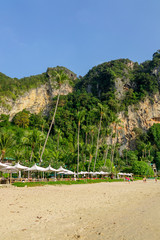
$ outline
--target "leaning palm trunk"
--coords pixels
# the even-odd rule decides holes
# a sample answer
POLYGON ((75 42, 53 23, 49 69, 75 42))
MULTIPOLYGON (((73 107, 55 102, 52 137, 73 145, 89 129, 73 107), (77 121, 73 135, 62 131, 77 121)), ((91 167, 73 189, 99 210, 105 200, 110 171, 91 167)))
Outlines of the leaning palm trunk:
POLYGON ((78 123, 78 130, 77 143, 78 150, 77 163, 77 177, 80 177, 78 176, 79 168, 79 140, 80 126, 80 120, 78 123))
POLYGON ((51 124, 50 123, 50 127, 48 131, 47 136, 45 140, 45 141, 41 154, 40 158, 40 162, 42 162, 42 158, 45 148, 49 135, 55 120, 55 117, 58 105, 60 96, 60 91, 59 89, 59 94, 58 95, 55 109, 51 124))
POLYGON ((101 129, 102 115, 101 113, 99 128, 98 131, 97 142, 96 151, 94 164, 93 173, 95 170, 96 162, 98 153, 99 145, 99 138, 101 129))
POLYGON ((29 161, 31 162, 33 155, 34 147, 32 147, 32 149, 30 159, 29 161))
POLYGON ((89 165, 88 168, 88 173, 90 170, 90 166, 92 161, 92 157, 93 157, 91 153, 90 155, 89 165))
POLYGON ((115 148, 118 136, 117 128, 117 124, 116 126, 116 134, 113 147, 111 160, 112 164, 113 166, 114 164, 114 156, 115 148))
POLYGON ((106 165, 106 161, 108 156, 109 145, 107 145, 107 148, 105 152, 105 156, 104 167, 106 165))

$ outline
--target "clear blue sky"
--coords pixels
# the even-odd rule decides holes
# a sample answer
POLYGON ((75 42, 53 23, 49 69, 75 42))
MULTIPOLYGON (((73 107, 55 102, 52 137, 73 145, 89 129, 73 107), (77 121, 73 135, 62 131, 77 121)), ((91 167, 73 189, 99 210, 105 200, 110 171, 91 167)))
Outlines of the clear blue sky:
POLYGON ((63 66, 67 67, 78 75, 84 75, 94 66, 104 62, 120 58, 128 58, 139 63, 152 58, 152 54, 160 48, 160 0, 0 0, 0 72, 12 77, 22 78, 21 77, 39 74, 46 71, 48 67, 63 66))

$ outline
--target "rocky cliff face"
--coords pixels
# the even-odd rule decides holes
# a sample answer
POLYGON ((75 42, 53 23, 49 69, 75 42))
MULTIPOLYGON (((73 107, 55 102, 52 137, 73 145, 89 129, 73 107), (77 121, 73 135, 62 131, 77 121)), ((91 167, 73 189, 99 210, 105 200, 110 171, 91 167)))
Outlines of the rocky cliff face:
POLYGON ((118 142, 122 143, 121 150, 125 148, 129 148, 134 149, 135 145, 135 139, 136 135, 134 129, 136 128, 140 128, 144 131, 148 130, 154 123, 160 123, 160 94, 156 94, 151 101, 148 97, 144 101, 140 101, 138 105, 136 106, 129 106, 128 109, 128 113, 127 117, 123 112, 119 113, 120 124, 117 126, 118 132, 118 142))
MULTIPOLYGON (((23 110, 26 109, 26 110, 36 114, 42 111, 46 114, 48 113, 51 108, 51 106, 52 98, 56 96, 58 93, 58 89, 54 88, 49 84, 51 83, 46 83, 45 85, 41 85, 41 86, 35 89, 32 89, 28 92, 16 99, 15 101, 11 99, 6 98, 5 101, 7 105, 7 107, 3 106, 0 106, 0 114, 6 114, 10 115, 10 121, 14 116, 14 115, 23 110)), ((67 94, 72 92, 72 87, 68 84, 63 84, 61 88, 61 95, 67 95, 67 94)))

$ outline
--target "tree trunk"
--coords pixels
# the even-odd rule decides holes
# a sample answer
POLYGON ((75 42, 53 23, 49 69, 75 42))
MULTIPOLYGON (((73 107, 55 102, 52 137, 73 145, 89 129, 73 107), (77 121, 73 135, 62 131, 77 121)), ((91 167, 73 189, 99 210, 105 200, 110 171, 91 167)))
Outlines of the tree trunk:
POLYGON ((31 162, 33 155, 34 147, 32 147, 31 155, 30 158, 30 162, 31 162))
POLYGON ((78 123, 78 130, 77 143, 78 150, 77 163, 77 177, 80 177, 78 176, 79 168, 79 139, 80 125, 80 120, 78 123))
POLYGON ((60 96, 60 90, 57 98, 57 100, 56 105, 54 113, 51 124, 50 123, 50 127, 48 131, 47 136, 45 140, 45 141, 42 151, 40 158, 40 162, 42 162, 42 158, 46 145, 50 132, 55 120, 55 117, 58 105, 60 96))
POLYGON ((109 145, 107 145, 107 148, 105 154, 105 158, 104 167, 106 164, 107 157, 108 155, 109 145))
POLYGON ((90 170, 90 166, 92 161, 92 157, 94 157, 90 154, 89 166, 88 167, 88 173, 90 170))
POLYGON ((96 162, 98 153, 99 145, 99 137, 101 129, 102 115, 101 113, 99 128, 98 131, 97 142, 96 151, 94 164, 93 173, 95 170, 96 162))

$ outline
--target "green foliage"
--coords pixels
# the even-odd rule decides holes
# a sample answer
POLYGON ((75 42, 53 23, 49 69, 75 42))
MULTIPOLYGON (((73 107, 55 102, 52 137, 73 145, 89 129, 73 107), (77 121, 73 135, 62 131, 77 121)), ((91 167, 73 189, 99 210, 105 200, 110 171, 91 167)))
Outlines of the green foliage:
POLYGON ((160 124, 153 124, 153 126, 149 129, 147 134, 149 138, 149 140, 152 144, 152 145, 154 144, 159 151, 160 149, 160 124))
POLYGON ((106 179, 108 180, 102 179, 94 179, 96 180, 89 179, 85 179, 87 180, 83 180, 69 181, 70 180, 66 181, 59 181, 53 182, 55 181, 51 182, 53 181, 45 182, 25 182, 27 183, 20 182, 16 182, 12 184, 13 186, 20 187, 26 187, 24 186, 31 187, 41 186, 50 185, 65 185, 82 184, 89 184, 105 182, 122 182, 125 180, 121 179, 106 179))
POLYGON ((12 79, 1 73, 0 74, 0 101, 2 101, 4 97, 8 97, 13 99, 14 100, 20 95, 21 95, 33 88, 36 88, 43 84, 47 82, 48 80, 46 73, 41 73, 43 74, 27 77, 20 79, 14 78, 12 79))
POLYGON ((132 170, 135 175, 150 176, 154 176, 154 173, 151 167, 152 166, 149 166, 146 162, 142 161, 136 161, 133 163, 132 170))
POLYGON ((17 113, 14 117, 13 121, 15 124, 16 125, 19 127, 27 128, 29 125, 29 112, 28 112, 24 110, 21 112, 17 113))
MULTIPOLYGON (((133 169, 137 175, 152 174, 149 167, 150 162, 156 163, 159 170, 160 166, 159 154, 160 150, 160 125, 153 125, 148 132, 143 132, 142 129, 135 129, 136 141, 136 151, 124 150, 123 155, 118 155, 120 143, 114 144, 114 140, 118 135, 117 124, 117 113, 123 111, 127 114, 128 105, 133 105, 138 109, 138 102, 146 97, 152 100, 152 95, 156 93, 159 87, 158 80, 158 73, 153 71, 160 65, 160 50, 153 54, 153 59, 140 64, 134 63, 127 59, 121 59, 104 63, 94 67, 83 77, 77 80, 75 74, 64 67, 48 68, 46 73, 21 79, 10 78, 0 73, 0 102, 3 107, 10 107, 5 100, 8 97, 14 100, 20 95, 30 90, 48 82, 54 87, 60 87, 63 81, 63 76, 68 75, 72 85, 74 87, 73 92, 65 96, 61 96, 58 107, 55 119, 55 123, 51 130, 49 138, 44 152, 42 165, 45 167, 50 163, 55 168, 61 165, 74 171, 76 171, 77 158, 78 152, 77 140, 78 136, 78 123, 80 119, 79 149, 80 153, 79 158, 79 170, 93 170, 95 156, 97 153, 97 160, 95 169, 98 171, 104 167, 112 172, 122 171, 131 172, 133 166, 133 169), (116 85, 118 77, 124 85, 123 94, 121 99, 117 98, 116 85), (98 134, 101 114, 102 116, 101 128, 98 134), (109 135, 111 140, 110 146, 106 140, 109 135), (85 113, 82 120, 78 113, 85 113)), ((11 140, 2 147, 2 141, 3 137, 1 137, 1 150, 4 148, 6 156, 14 157, 15 159, 31 166, 35 162, 39 162, 40 157, 49 126, 51 122, 57 99, 56 96, 53 101, 52 109, 47 117, 40 114, 32 114, 24 110, 16 114, 11 124, 9 121, 9 116, 1 114, 0 119, 0 131, 3 131, 11 136, 11 140)))
POLYGON ((1 114, 0 117, 0 127, 2 127, 6 126, 6 127, 10 125, 9 119, 9 115, 3 114, 1 114))

